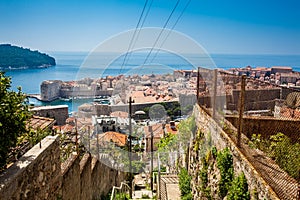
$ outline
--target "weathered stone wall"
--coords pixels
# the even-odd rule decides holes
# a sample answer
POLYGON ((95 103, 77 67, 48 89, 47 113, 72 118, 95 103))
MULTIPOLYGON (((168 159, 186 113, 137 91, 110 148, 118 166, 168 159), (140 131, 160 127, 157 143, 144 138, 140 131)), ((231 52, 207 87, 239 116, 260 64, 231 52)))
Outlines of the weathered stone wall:
MULTIPOLYGON (((280 99, 281 88, 270 88, 270 89, 250 90, 246 90, 245 93, 245 111, 252 110, 264 110, 269 109, 273 110, 275 105, 275 99, 280 99)), ((240 93, 242 91, 238 90, 233 90, 232 93, 232 98, 233 102, 232 102, 235 106, 234 110, 238 110, 238 105, 240 93)))
MULTIPOLYGON (((205 137, 211 137, 205 140, 211 140, 211 145, 215 146, 218 150, 223 149, 227 147, 229 148, 233 156, 233 163, 235 172, 238 174, 243 172, 248 182, 249 187, 249 191, 253 191, 256 190, 258 195, 259 199, 269 199, 267 200, 275 199, 279 199, 275 192, 272 189, 266 182, 259 174, 253 166, 242 153, 231 139, 213 119, 202 109, 198 106, 195 106, 194 112, 196 119, 197 126, 205 135, 205 137)), ((199 160, 195 160, 191 159, 190 165, 192 166, 196 165, 199 160)), ((193 198, 195 199, 201 198, 197 196, 193 198)), ((192 174, 197 172, 191 171, 192 174)), ((193 168, 190 169, 193 170, 193 168)))
POLYGON ((63 174, 61 193, 62 199, 79 199, 100 199, 101 195, 107 195, 113 186, 119 186, 125 178, 125 173, 120 172, 105 165, 100 162, 95 158, 86 153, 81 160, 77 154, 72 154, 66 162, 62 164, 62 176, 63 174))
POLYGON ((81 185, 80 189, 80 199, 92 199, 92 195, 91 180, 93 178, 98 178, 97 176, 93 177, 91 177, 91 158, 90 154, 84 154, 84 155, 80 162, 80 180, 81 185))
POLYGON ((69 115, 68 114, 68 106, 40 106, 42 107, 37 107, 30 110, 33 111, 35 115, 43 117, 54 118, 56 121, 56 125, 65 125, 66 119, 67 119, 69 115))
POLYGON ((4 200, 15 199, 57 199, 59 196, 59 192, 61 184, 61 180, 60 157, 59 140, 57 136, 47 136, 41 143, 41 149, 39 144, 36 145, 31 149, 7 170, 0 176, 0 199, 6 199, 4 200))
POLYGON ((281 99, 286 99, 288 95, 289 94, 293 92, 299 92, 300 90, 300 89, 296 88, 281 87, 281 99))
POLYGON ((59 91, 62 84, 62 81, 58 80, 51 80, 47 81, 43 81, 40 87, 41 93, 41 100, 44 101, 52 101, 59 98, 59 91))
POLYGON ((79 90, 71 89, 61 89, 60 92, 60 97, 64 98, 81 97, 92 97, 90 98, 97 96, 111 96, 113 91, 114 90, 101 90, 83 89, 79 90))
POLYGON ((125 179, 125 173, 116 170, 108 167, 86 153, 81 157, 75 153, 71 154, 69 158, 65 162, 61 163, 60 158, 60 145, 58 136, 49 136, 41 141, 42 148, 37 144, 7 170, 0 175, 0 199, 10 200, 11 199, 26 199, 35 200, 46 199, 55 200, 60 199, 79 200, 100 199, 101 195, 107 195, 110 190, 115 186, 119 186, 121 182, 125 179))
POLYGON ((80 161, 80 157, 75 154, 71 154, 71 155, 65 162, 61 164, 62 180, 61 191, 61 195, 62 199, 67 200, 80 200, 80 190, 81 186, 80 181, 80 164, 79 166, 80 161))
MULTIPOLYGON (((132 106, 132 111, 133 113, 137 111, 142 110, 145 108, 150 107, 157 104, 161 103, 165 103, 169 105, 176 104, 179 102, 177 101, 165 101, 167 102, 162 102, 146 103, 133 103, 132 106)), ((116 111, 120 111, 129 112, 129 108, 128 104, 124 104, 126 105, 112 105, 108 106, 110 107, 112 112, 116 111)), ((98 112, 97 113, 98 115, 98 112)))
MULTIPOLYGON (((281 119, 264 116, 256 117, 248 116, 244 116, 243 119, 243 126, 242 131, 250 140, 252 136, 252 134, 260 134, 264 138, 268 138, 272 135, 274 135, 280 132, 291 138, 292 141, 299 141, 300 139, 300 133, 296 130, 300 130, 300 120, 294 119, 281 119)), ((236 127, 238 126, 238 116, 226 116, 226 119, 230 122, 236 127)))
MULTIPOLYGON (((252 110, 273 110, 275 105, 275 101, 276 99, 280 99, 281 89, 279 88, 274 88, 272 89, 250 90, 246 90, 245 95, 245 111, 252 110)), ((239 100, 240 90, 233 90, 231 95, 216 96, 216 105, 217 109, 223 109, 225 104, 228 110, 238 110, 238 104, 239 100)), ((198 100, 199 105, 204 105, 207 107, 212 107, 212 100, 213 102, 212 96, 200 96, 198 100)))

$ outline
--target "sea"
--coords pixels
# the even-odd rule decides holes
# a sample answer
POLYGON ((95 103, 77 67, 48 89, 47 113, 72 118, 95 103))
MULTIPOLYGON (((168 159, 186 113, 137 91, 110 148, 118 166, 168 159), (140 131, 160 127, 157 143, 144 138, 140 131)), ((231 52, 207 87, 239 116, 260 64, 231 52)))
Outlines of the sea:
MULTIPOLYGON (((150 56, 145 52, 132 53, 120 55, 116 53, 99 53, 77 52, 51 52, 48 54, 56 59, 56 66, 46 68, 13 70, 8 70, 4 73, 12 79, 12 90, 16 90, 20 86, 23 92, 29 94, 39 94, 42 81, 47 80, 61 80, 66 81, 77 80, 88 77, 95 78, 110 76, 116 76, 122 74, 128 75, 137 74, 141 75, 148 74, 160 74, 173 73, 173 70, 180 69, 197 69, 197 67, 214 68, 228 69, 231 68, 239 68, 248 66, 255 67, 290 66, 295 71, 300 72, 300 55, 252 55, 230 54, 213 54, 209 55, 205 54, 201 55, 191 54, 187 54, 179 55, 167 52, 162 52, 150 56)), ((57 100, 52 102, 41 102, 30 97, 29 103, 35 105, 68 105, 70 113, 77 110, 79 105, 85 103, 92 102, 92 99, 77 99, 70 101, 57 100)))

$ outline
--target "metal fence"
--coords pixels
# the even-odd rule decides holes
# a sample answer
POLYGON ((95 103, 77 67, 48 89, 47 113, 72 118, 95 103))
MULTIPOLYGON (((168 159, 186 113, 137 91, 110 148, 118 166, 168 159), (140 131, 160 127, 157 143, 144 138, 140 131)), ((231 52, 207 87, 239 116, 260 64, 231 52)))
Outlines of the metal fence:
POLYGON ((265 180, 272 188, 281 199, 300 199, 300 91, 294 88, 290 88, 273 84, 271 81, 262 80, 262 78, 248 77, 246 75, 240 76, 215 70, 209 72, 211 77, 204 89, 199 88, 202 84, 197 83, 198 92, 204 90, 210 92, 198 94, 198 104, 205 108, 220 125, 226 121, 232 124, 237 130, 236 132, 228 131, 227 133, 240 148, 243 153, 265 180), (241 139, 244 134, 246 136, 246 140, 241 139))

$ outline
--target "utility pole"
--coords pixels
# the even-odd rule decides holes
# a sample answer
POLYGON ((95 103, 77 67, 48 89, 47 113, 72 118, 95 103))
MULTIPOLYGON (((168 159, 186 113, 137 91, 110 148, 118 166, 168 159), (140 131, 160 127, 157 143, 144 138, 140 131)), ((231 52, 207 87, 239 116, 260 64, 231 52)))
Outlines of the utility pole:
POLYGON ((213 87, 214 85, 213 92, 213 104, 212 106, 213 110, 213 114, 212 116, 215 121, 216 119, 216 105, 217 89, 217 82, 218 70, 216 69, 214 69, 214 82, 213 87))
POLYGON ((91 138, 90 131, 91 133, 90 129, 90 126, 88 126, 88 142, 89 152, 91 152, 90 143, 91 138))
POLYGON ((157 154, 158 158, 157 157, 158 162, 158 177, 157 184, 158 186, 157 191, 158 195, 158 199, 161 199, 160 192, 161 188, 160 183, 160 169, 161 171, 160 166, 160 157, 158 152, 158 156, 157 154))
POLYGON ((77 121, 77 117, 75 117, 75 130, 76 136, 75 136, 76 150, 77 154, 79 154, 78 139, 78 130, 77 121))
POLYGON ((200 73, 199 68, 198 66, 197 73, 197 85, 196 83, 197 92, 196 96, 197 104, 199 104, 199 99, 200 85, 200 73))
POLYGON ((97 148, 97 157, 98 161, 100 157, 100 153, 99 150, 100 152, 99 145, 99 136, 97 131, 96 130, 96 134, 97 148))
POLYGON ((133 179, 132 174, 132 136, 131 138, 132 132, 132 121, 131 123, 132 117, 132 103, 134 103, 134 100, 133 102, 132 97, 129 97, 129 103, 128 101, 129 105, 129 152, 128 150, 129 158, 129 165, 130 181, 129 179, 131 187, 130 188, 130 198, 132 198, 132 188, 133 184, 132 183, 133 179))
POLYGON ((246 79, 246 75, 242 75, 241 88, 240 97, 239 112, 238 125, 237 142, 237 146, 240 147, 241 145, 241 136, 243 121, 244 106, 245 100, 245 93, 246 79))
POLYGON ((152 126, 149 126, 149 131, 151 134, 151 154, 150 169, 150 174, 151 172, 150 176, 151 182, 150 181, 151 186, 151 190, 153 193, 153 133, 152 126))

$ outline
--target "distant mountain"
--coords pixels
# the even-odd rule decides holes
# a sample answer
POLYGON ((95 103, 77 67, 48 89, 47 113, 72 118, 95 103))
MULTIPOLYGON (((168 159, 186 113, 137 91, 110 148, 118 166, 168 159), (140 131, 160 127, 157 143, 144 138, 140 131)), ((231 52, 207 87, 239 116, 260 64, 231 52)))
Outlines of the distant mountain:
POLYGON ((54 58, 47 55, 43 53, 37 52, 39 51, 34 51, 20 47, 9 45, 11 44, 0 44, 0 70, 3 69, 17 69, 38 68, 43 68, 56 65, 56 62, 54 58))

